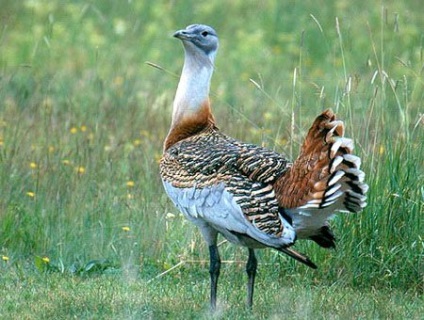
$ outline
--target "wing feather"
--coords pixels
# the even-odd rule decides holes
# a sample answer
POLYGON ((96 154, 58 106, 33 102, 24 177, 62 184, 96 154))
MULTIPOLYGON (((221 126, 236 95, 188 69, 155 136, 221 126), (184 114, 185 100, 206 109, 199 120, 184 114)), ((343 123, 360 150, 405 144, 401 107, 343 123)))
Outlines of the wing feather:
POLYGON ((190 219, 203 219, 221 231, 227 228, 230 232, 245 234, 266 245, 274 246, 292 243, 294 239, 294 232, 292 228, 279 213, 279 207, 273 187, 271 183, 287 169, 287 160, 273 152, 253 145, 241 143, 218 132, 207 132, 181 141, 170 148, 166 151, 161 161, 161 175, 166 191, 177 207, 190 219))
MULTIPOLYGON (((293 229, 286 223, 283 234, 270 234, 265 232, 258 227, 254 221, 252 222, 246 218, 242 208, 237 202, 235 198, 226 188, 221 185, 202 187, 201 192, 197 192, 197 187, 187 188, 179 188, 175 187, 169 182, 163 181, 164 187, 167 193, 175 205, 190 221, 199 226, 206 222, 215 229, 219 231, 230 241, 238 243, 244 239, 239 235, 243 235, 258 242, 258 246, 269 246, 277 248, 282 248, 294 243, 296 237, 293 229)), ((271 214, 264 218, 274 219, 271 214)))

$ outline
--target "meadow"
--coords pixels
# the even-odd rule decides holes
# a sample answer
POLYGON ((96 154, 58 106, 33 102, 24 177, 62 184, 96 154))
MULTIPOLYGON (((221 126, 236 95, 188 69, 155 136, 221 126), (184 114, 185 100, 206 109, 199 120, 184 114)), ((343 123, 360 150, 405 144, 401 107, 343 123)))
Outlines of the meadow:
POLYGON ((296 249, 305 253, 320 267, 316 272, 270 250, 258 251, 259 269, 253 311, 245 310, 245 272, 246 250, 224 242, 219 246, 224 263, 218 293, 218 319, 422 319, 424 308, 424 24, 421 0, 389 1, 239 1, 74 1, 2 1, 0 19, 0 319, 172 319, 211 318, 208 308, 209 291, 208 252, 199 232, 179 214, 164 194, 157 168, 171 116, 172 101, 183 61, 182 45, 171 34, 193 22, 213 25, 221 39, 212 86, 212 104, 219 127, 234 138, 266 146, 294 159, 314 117, 327 108, 332 108, 346 124, 346 136, 352 137, 370 188, 367 207, 359 215, 340 214, 331 222, 339 242, 336 250, 326 251, 309 242, 297 242, 296 249))

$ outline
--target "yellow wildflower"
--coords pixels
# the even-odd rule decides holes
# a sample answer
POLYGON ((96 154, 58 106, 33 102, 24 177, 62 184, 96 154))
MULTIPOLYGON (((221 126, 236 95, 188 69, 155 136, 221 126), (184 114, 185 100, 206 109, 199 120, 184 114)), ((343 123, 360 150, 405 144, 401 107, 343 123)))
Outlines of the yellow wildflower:
POLYGON ((34 198, 35 197, 35 193, 30 191, 25 194, 31 198, 34 198))
POLYGON ((31 169, 36 169, 37 168, 37 164, 34 162, 30 162, 29 166, 30 166, 31 169))
POLYGON ((167 213, 166 215, 166 219, 172 219, 176 217, 176 215, 172 213, 167 213))
POLYGON ((133 142, 133 144, 135 147, 141 145, 141 143, 142 143, 140 139, 135 139, 133 142))
POLYGON ((130 230, 131 229, 127 226, 123 226, 125 227, 122 227, 122 230, 126 232, 129 232, 130 230))
POLYGON ((9 257, 5 255, 2 255, 2 260, 6 262, 9 261, 9 257))
POLYGON ((135 186, 135 182, 131 180, 130 180, 126 182, 127 187, 130 187, 131 188, 135 186))
POLYGON ((71 164, 69 160, 65 159, 63 161, 62 159, 62 164, 67 166, 71 164))
POLYGON ((77 167, 77 173, 82 174, 84 174, 86 171, 85 167, 81 166, 77 167))
POLYGON ((81 131, 83 132, 87 131, 87 127, 85 125, 81 125, 80 128, 81 131))
POLYGON ((70 130, 71 135, 72 134, 76 134, 78 132, 78 128, 74 127, 73 126, 70 130))
POLYGON ((265 120, 270 120, 275 116, 270 112, 265 112, 263 116, 265 120))
POLYGON ((46 256, 45 255, 42 259, 42 261, 46 263, 46 264, 50 262, 50 259, 46 256))

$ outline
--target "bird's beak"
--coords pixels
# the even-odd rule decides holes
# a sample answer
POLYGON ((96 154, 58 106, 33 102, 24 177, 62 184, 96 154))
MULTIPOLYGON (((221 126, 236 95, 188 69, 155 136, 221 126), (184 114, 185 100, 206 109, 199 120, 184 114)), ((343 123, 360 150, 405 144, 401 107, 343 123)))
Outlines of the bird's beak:
POLYGON ((175 37, 181 40, 186 40, 190 39, 192 35, 188 32, 185 30, 180 30, 176 31, 173 35, 175 37))

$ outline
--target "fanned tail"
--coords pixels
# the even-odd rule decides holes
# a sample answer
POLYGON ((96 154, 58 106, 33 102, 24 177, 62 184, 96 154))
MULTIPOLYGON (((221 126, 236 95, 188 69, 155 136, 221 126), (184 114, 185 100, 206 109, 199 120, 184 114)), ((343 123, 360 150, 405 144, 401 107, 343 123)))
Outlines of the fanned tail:
POLYGON ((321 246, 328 248, 335 247, 335 239, 328 225, 327 221, 336 211, 359 212, 366 206, 366 194, 369 187, 364 182, 365 173, 360 170, 361 159, 353 154, 353 140, 344 137, 344 126, 342 121, 336 119, 334 113, 330 110, 326 110, 315 120, 306 137, 299 156, 288 172, 277 180, 275 187, 279 204, 293 220, 293 225, 299 238, 305 238, 313 240, 321 246))

